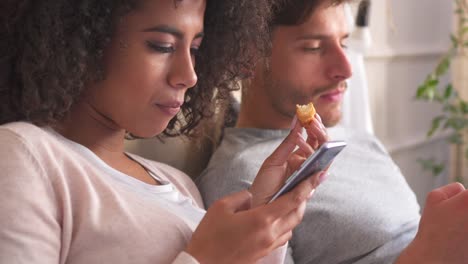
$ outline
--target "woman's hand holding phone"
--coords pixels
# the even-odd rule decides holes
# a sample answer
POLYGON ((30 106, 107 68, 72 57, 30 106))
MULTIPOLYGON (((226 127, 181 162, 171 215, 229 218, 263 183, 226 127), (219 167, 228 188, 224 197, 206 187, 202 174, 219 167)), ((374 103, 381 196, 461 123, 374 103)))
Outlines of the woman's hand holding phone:
POLYGON ((302 136, 302 127, 297 122, 290 133, 270 157, 266 159, 257 176, 249 192, 243 191, 223 198, 212 205, 194 233, 187 247, 186 251, 194 257, 201 263, 217 263, 221 260, 227 263, 254 263, 277 248, 285 244, 292 236, 292 231, 302 220, 306 203, 319 183, 319 177, 310 177, 302 182, 292 190, 271 203, 267 204, 272 195, 279 189, 289 175, 298 168, 303 161, 313 152, 313 148, 302 136))
MULTIPOLYGON (((300 167, 307 158, 314 153, 316 149, 329 138, 319 116, 316 113, 316 118, 310 124, 306 125, 307 139, 303 138, 303 126, 294 118, 291 132, 273 154, 265 160, 250 189, 253 196, 253 207, 268 203, 271 198, 281 187, 289 176, 300 167), (272 175, 278 175, 276 177, 272 175)), ((320 181, 316 181, 315 184, 318 185, 320 181)), ((312 177, 318 179, 321 177, 312 177)))
POLYGON ((304 127, 306 130, 308 136, 307 141, 313 148, 315 150, 319 148, 323 143, 329 140, 329 137, 326 129, 322 122, 320 115, 317 112, 314 117, 315 117, 313 121, 310 123, 305 125, 304 127))

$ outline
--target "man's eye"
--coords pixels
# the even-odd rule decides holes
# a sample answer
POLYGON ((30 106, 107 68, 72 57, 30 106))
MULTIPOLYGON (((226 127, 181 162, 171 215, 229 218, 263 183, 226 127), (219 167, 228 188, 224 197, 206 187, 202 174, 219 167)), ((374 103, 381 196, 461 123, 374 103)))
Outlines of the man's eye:
POLYGON ((175 51, 175 48, 172 46, 166 46, 154 43, 150 41, 147 41, 146 43, 148 47, 152 50, 156 52, 163 53, 171 53, 175 51))
POLYGON ((316 52, 321 50, 321 47, 304 47, 303 50, 307 52, 316 52))

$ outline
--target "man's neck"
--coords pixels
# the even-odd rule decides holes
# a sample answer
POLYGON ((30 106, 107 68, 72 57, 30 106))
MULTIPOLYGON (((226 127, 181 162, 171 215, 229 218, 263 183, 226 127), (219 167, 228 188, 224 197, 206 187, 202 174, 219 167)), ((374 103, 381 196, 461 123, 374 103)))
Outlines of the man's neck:
POLYGON ((237 120, 236 127, 243 128, 279 129, 289 129, 293 118, 279 113, 275 110, 266 93, 265 89, 261 85, 259 81, 254 79, 251 83, 249 87, 246 87, 247 90, 243 93, 239 115, 237 120))

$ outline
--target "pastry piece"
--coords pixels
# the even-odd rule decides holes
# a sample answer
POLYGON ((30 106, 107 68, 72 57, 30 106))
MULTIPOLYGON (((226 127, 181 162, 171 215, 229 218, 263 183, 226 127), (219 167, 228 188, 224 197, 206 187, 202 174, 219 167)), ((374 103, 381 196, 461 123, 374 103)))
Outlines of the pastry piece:
POLYGON ((298 119, 302 126, 304 126, 310 124, 314 119, 314 118, 316 111, 312 103, 311 101, 311 103, 304 105, 296 105, 296 114, 298 119))

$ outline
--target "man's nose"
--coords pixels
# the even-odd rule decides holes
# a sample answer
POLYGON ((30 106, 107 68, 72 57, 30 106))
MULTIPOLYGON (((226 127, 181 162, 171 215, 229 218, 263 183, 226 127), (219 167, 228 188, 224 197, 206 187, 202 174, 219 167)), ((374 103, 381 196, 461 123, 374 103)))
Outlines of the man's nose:
POLYGON ((329 65, 327 74, 330 79, 337 81, 342 81, 347 79, 352 76, 352 68, 345 49, 340 46, 335 49, 332 54, 328 59, 329 61, 329 65))

